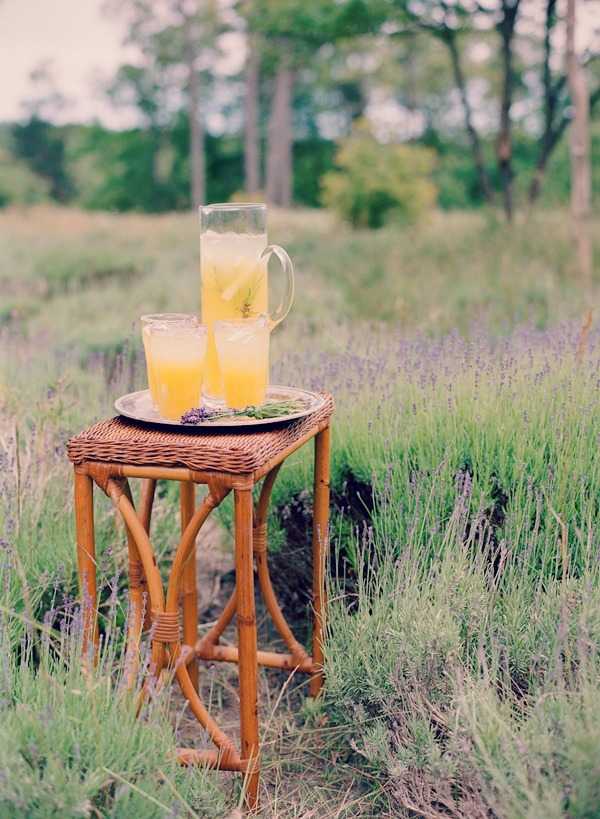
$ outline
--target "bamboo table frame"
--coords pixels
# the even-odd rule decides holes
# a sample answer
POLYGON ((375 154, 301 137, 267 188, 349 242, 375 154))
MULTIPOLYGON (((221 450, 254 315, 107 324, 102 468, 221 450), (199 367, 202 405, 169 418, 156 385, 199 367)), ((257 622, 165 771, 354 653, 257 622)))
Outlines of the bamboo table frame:
POLYGON ((251 811, 257 808, 260 764, 257 689, 258 665, 311 674, 310 694, 317 697, 323 684, 323 636, 326 602, 324 575, 328 541, 330 458, 330 420, 327 416, 254 472, 199 471, 187 468, 129 464, 91 460, 75 463, 75 506, 78 568, 82 600, 84 633, 83 658, 95 656, 98 644, 96 569, 93 503, 94 482, 109 496, 125 523, 128 549, 130 610, 127 640, 128 682, 133 687, 138 670, 140 642, 144 625, 150 625, 151 673, 155 680, 165 669, 174 673, 194 715, 207 730, 216 750, 177 749, 181 764, 197 764, 244 773, 246 780, 246 805, 251 811), (313 438, 315 447, 314 482, 314 508, 312 532, 313 572, 313 649, 311 657, 295 638, 279 606, 271 582, 267 559, 267 518, 269 501, 275 480, 285 458, 313 438), (198 607, 196 581, 196 537, 210 513, 232 490, 234 494, 235 556, 236 587, 218 619, 205 636, 198 640, 198 607), (240 752, 208 712, 198 693, 198 659, 237 663, 239 671, 241 748, 240 752), (158 478, 180 482, 181 539, 175 553, 165 594, 149 535, 155 489, 158 478), (260 589, 269 613, 289 652, 285 654, 258 650, 254 587, 254 560, 260 589), (237 621, 238 647, 219 645, 219 639, 235 615, 237 621), (128 478, 143 478, 139 513, 134 507, 128 478), (205 484, 209 492, 195 509, 194 484, 205 484), (253 489, 262 479, 262 487, 255 507, 253 501, 253 489), (180 602, 183 614, 183 638, 180 633, 180 602), (148 597, 148 611, 144 617, 144 598, 148 597))

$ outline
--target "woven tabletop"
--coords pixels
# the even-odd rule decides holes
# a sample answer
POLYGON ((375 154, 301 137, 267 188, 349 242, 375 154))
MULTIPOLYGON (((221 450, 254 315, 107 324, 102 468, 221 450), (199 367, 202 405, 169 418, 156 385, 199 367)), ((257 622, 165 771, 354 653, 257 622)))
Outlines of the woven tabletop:
POLYGON ((297 420, 263 428, 248 428, 238 431, 223 432, 207 428, 171 430, 144 425, 119 416, 96 423, 71 439, 67 445, 68 458, 75 464, 91 461, 146 466, 186 467, 191 469, 235 473, 254 472, 285 451, 313 430, 317 431, 332 414, 334 407, 333 397, 325 393, 326 403, 316 412, 297 420))

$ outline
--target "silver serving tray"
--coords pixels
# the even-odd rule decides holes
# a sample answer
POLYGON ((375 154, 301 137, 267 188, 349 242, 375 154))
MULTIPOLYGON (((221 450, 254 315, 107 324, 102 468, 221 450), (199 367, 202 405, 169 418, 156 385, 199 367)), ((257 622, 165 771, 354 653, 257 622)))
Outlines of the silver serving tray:
POLYGON ((289 414, 273 418, 257 419, 246 416, 236 416, 203 421, 196 424, 184 424, 178 421, 163 418, 154 407, 151 399, 149 390, 138 391, 121 396, 115 402, 114 406, 119 414, 128 418, 142 422, 177 428, 201 429, 206 427, 215 428, 226 428, 256 426, 269 426, 301 418, 311 414, 320 409, 325 404, 325 398, 320 394, 298 388, 272 385, 267 389, 267 403, 288 400, 300 401, 304 405, 302 409, 289 414))

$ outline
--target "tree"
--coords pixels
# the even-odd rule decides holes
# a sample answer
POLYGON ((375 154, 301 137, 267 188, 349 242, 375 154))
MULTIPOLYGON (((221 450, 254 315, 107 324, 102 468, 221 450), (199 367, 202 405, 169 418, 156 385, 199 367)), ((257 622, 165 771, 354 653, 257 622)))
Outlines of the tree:
POLYGON ((590 215, 591 189, 590 145, 589 126, 589 98, 585 71, 578 58, 575 41, 576 19, 576 0, 567 0, 566 39, 567 73, 571 99, 573 107, 573 119, 570 144, 571 154, 571 211, 574 235, 580 274, 587 288, 591 287, 592 267, 592 250, 589 223, 590 215))
MULTIPOLYGON (((188 109, 190 160, 190 182, 191 200, 194 207, 204 203, 206 183, 204 147, 205 131, 204 125, 208 78, 218 50, 218 39, 223 30, 218 0, 129 0, 125 3, 114 0, 111 6, 128 14, 129 30, 127 41, 140 47, 145 63, 144 67, 155 79, 155 85, 168 88, 167 99, 175 101, 176 107, 180 102, 180 90, 184 90, 188 109)), ((157 109, 164 114, 169 112, 169 102, 157 109)))
POLYGON ((14 124, 11 129, 12 145, 13 151, 17 158, 24 160, 29 168, 44 179, 48 181, 50 196, 59 202, 64 203, 68 202, 74 192, 73 184, 67 169, 65 153, 65 144, 60 131, 49 122, 39 118, 34 114, 27 122, 14 124))
POLYGON ((267 172, 266 190, 267 198, 270 203, 285 207, 290 207, 292 196, 292 149, 293 141, 292 102, 294 82, 294 72, 290 64, 290 60, 284 56, 280 61, 275 78, 275 87, 268 127, 267 172))
POLYGON ((312 60, 323 45, 336 42, 341 39, 375 31, 385 18, 384 11, 387 7, 387 0, 340 0, 334 3, 329 0, 254 0, 249 9, 248 20, 250 30, 261 34, 274 48, 268 56, 275 75, 267 137, 266 188, 268 200, 273 204, 288 206, 291 202, 293 186, 292 172, 293 132, 292 113, 295 81, 299 71, 312 60))
POLYGON ((255 0, 238 0, 237 9, 245 35, 246 54, 244 67, 243 118, 244 142, 244 187, 247 195, 254 196, 261 190, 260 93, 261 85, 261 61, 264 44, 260 34, 255 30, 254 19, 254 8, 255 0))
POLYGON ((548 161, 552 152, 559 141, 567 125, 569 120, 561 103, 566 82, 566 76, 563 72, 555 79, 551 68, 552 46, 552 37, 557 21, 557 0, 547 0, 545 13, 542 72, 543 98, 543 131, 540 143, 540 148, 533 176, 529 188, 528 196, 530 203, 534 203, 539 197, 548 161))
MULTIPOLYGON (((124 138, 111 146, 115 156, 122 160, 122 169, 118 177, 128 180, 128 184, 121 190, 120 179, 115 182, 107 167, 105 180, 99 200, 113 202, 113 207, 123 211, 134 206, 132 202, 139 201, 145 209, 162 210, 165 202, 171 201, 171 197, 167 195, 163 182, 161 157, 168 151, 169 129, 171 114, 169 109, 170 83, 165 81, 165 75, 157 69, 156 65, 148 61, 145 65, 134 65, 126 64, 119 67, 107 92, 114 105, 128 108, 133 107, 139 112, 142 127, 128 138, 124 138), (137 151, 134 154, 132 142, 137 143, 137 151)), ((100 143, 99 150, 105 147, 100 143)))
POLYGON ((74 194, 74 186, 67 168, 65 142, 61 131, 52 125, 49 118, 63 112, 68 105, 67 100, 56 87, 51 63, 44 61, 29 74, 32 88, 30 97, 23 105, 28 115, 26 122, 14 124, 11 129, 12 148, 15 155, 24 161, 31 170, 48 182, 50 197, 62 203, 67 202, 74 194))
POLYGON ((508 222, 512 220, 514 204, 513 198, 512 129, 511 109, 516 82, 514 59, 514 40, 521 2, 517 0, 499 0, 499 5, 489 5, 479 0, 460 2, 448 2, 444 0, 394 0, 398 20, 405 25, 418 27, 434 36, 444 44, 448 50, 455 84, 460 96, 466 129, 481 190, 487 202, 492 200, 492 189, 485 166, 480 138, 474 124, 473 112, 470 103, 458 45, 458 36, 471 31, 492 15, 498 18, 495 27, 500 39, 501 91, 500 90, 499 122, 496 150, 498 171, 501 184, 503 207, 508 222))
POLYGON ((13 154, 0 148, 0 209, 6 206, 14 204, 21 205, 27 205, 47 201, 49 197, 49 181, 32 171, 27 162, 17 160, 13 154))
POLYGON ((396 0, 400 21, 412 28, 416 28, 429 33, 445 46, 448 52, 455 86, 458 92, 462 108, 465 126, 481 193, 488 203, 493 202, 493 190, 485 164, 482 142, 475 124, 473 110, 469 97, 466 78, 462 63, 459 41, 459 37, 471 32, 476 16, 481 14, 481 7, 478 2, 455 3, 451 4, 434 0, 418 0, 414 3, 409 0, 396 0))
POLYGON ((442 33, 441 38, 448 50, 450 57, 454 79, 461 101, 464 114, 465 127, 470 143, 474 163, 480 188, 484 198, 489 204, 494 200, 493 191, 485 164, 481 139, 475 125, 472 107, 469 99, 465 77, 463 70, 458 43, 458 32, 454 29, 446 27, 442 33))
MULTIPOLYGON (((512 140, 512 104, 519 77, 515 64, 517 26, 522 15, 520 0, 462 0, 450 3, 445 0, 395 0, 399 20, 404 23, 399 32, 403 37, 412 26, 430 34, 445 45, 449 54, 454 81, 461 101, 465 126, 471 147, 471 153, 480 188, 488 202, 492 201, 493 193, 483 157, 482 141, 474 125, 474 112, 469 99, 467 77, 463 67, 461 39, 466 40, 470 35, 477 34, 479 39, 487 32, 490 19, 495 19, 495 28, 500 37, 500 54, 499 125, 496 147, 498 173, 502 188, 503 206, 508 219, 512 219, 514 175, 512 140)), ((542 101, 541 109, 542 131, 533 175, 529 187, 529 201, 534 202, 538 198, 548 162, 570 121, 565 73, 552 69, 555 58, 552 40, 557 23, 557 0, 546 0, 543 10, 542 61, 541 75, 542 101)), ((535 47, 535 31, 539 22, 538 9, 529 9, 521 45, 525 62, 530 61, 535 47)), ((600 96, 600 89, 592 95, 590 102, 592 108, 600 96)))
POLYGON ((260 148, 259 125, 260 58, 256 34, 249 33, 247 37, 247 52, 245 70, 244 109, 244 154, 245 188, 246 192, 251 195, 256 193, 261 189, 260 178, 260 148))
MULTIPOLYGON (((558 23, 557 0, 546 0, 544 26, 542 72, 543 102, 543 129, 540 141, 540 146, 528 192, 528 197, 531 204, 535 203, 540 195, 548 163, 552 154, 560 141, 570 123, 572 118, 566 70, 558 71, 552 69, 552 60, 553 56, 552 39, 558 23)), ((589 102, 590 114, 600 99, 600 86, 590 95, 589 102)), ((590 54, 580 60, 584 69, 596 55, 590 54)))
POLYGON ((206 202, 206 182, 204 144, 204 126, 202 112, 202 94, 200 74, 196 64, 198 55, 199 36, 198 31, 198 19, 199 13, 198 0, 178 0, 178 12, 181 17, 184 45, 183 49, 184 59, 187 71, 187 82, 189 102, 188 111, 190 134, 190 158, 192 175, 191 184, 191 195, 193 207, 197 208, 206 202))
POLYGON ((514 208, 513 185, 514 174, 512 164, 512 125, 511 112, 515 83, 514 52, 514 41, 515 29, 520 7, 520 0, 501 0, 501 17, 496 27, 500 37, 501 46, 502 86, 501 92, 499 132, 497 143, 497 160, 502 189, 503 206, 506 218, 508 222, 512 221, 514 208))

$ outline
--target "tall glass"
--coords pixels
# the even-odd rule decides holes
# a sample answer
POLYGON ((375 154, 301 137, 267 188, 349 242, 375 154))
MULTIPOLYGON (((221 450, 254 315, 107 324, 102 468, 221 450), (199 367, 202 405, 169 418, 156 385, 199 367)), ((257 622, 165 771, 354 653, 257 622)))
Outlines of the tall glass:
POLYGON ((158 410, 162 417, 172 420, 178 420, 186 411, 200 406, 203 382, 207 341, 207 329, 198 323, 183 322, 179 323, 172 322, 163 324, 150 325, 149 338, 155 386, 157 394, 158 410))
POLYGON ((140 320, 142 325, 142 337, 146 362, 148 384, 152 400, 155 408, 158 408, 158 394, 154 370, 152 354, 150 346, 150 339, 151 327, 154 325, 163 325, 187 323, 197 324, 198 321, 195 315, 182 313, 161 313, 157 314, 148 314, 141 316, 140 320))
POLYGON ((224 389, 225 403, 229 408, 239 410, 251 406, 259 406, 265 402, 269 378, 269 340, 270 330, 266 315, 255 319, 219 320, 214 323, 214 333, 220 368, 224 389))
POLYGON ((220 401, 224 399, 224 388, 214 336, 214 322, 218 320, 235 320, 253 318, 266 314, 270 328, 282 321, 289 311, 293 300, 294 290, 293 266, 286 250, 276 245, 268 246, 266 229, 267 209, 264 204, 216 204, 200 208, 200 256, 202 320, 208 329, 208 342, 206 366, 205 393, 208 398, 220 401), (282 298, 276 309, 269 314, 268 261, 273 254, 277 257, 283 270, 285 286, 282 298))

